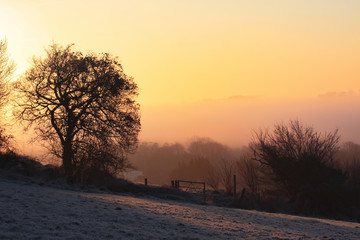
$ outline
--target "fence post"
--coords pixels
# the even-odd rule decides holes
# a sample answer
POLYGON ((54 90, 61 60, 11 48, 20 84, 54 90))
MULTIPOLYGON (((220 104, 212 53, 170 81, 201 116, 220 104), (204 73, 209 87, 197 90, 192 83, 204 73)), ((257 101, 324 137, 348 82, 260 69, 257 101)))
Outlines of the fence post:
POLYGON ((147 186, 148 185, 147 178, 145 178, 145 186, 147 186))
POLYGON ((234 199, 234 203, 235 203, 237 198, 236 193, 236 175, 234 175, 234 194, 233 192, 234 199))
POLYGON ((175 188, 178 189, 179 188, 178 184, 178 180, 175 180, 175 188))
POLYGON ((205 184, 207 183, 204 182, 204 187, 203 191, 204 203, 206 203, 206 185, 205 184))

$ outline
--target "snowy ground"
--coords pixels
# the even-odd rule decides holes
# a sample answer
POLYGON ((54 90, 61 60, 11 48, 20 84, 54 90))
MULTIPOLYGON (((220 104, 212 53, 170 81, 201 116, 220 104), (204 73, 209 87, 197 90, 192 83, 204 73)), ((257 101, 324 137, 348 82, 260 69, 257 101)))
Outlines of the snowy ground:
POLYGON ((115 195, 104 193, 93 193, 60 189, 28 183, 0 179, 0 239, 360 239, 360 224, 355 223, 308 218, 241 210, 158 199, 150 196, 136 197, 129 195, 115 195))

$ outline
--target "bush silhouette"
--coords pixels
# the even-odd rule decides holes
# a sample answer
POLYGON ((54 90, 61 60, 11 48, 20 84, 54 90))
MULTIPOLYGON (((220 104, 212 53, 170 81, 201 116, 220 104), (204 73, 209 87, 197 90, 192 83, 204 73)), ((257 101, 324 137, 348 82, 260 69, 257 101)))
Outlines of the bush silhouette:
POLYGON ((269 179, 271 186, 281 193, 285 194, 290 202, 296 203, 297 211, 305 213, 318 213, 324 215, 331 214, 342 201, 342 197, 346 176, 340 169, 335 168, 333 161, 336 152, 338 148, 339 137, 337 132, 321 134, 311 127, 305 126, 297 120, 291 122, 287 125, 281 124, 275 125, 274 132, 261 131, 257 132, 251 146, 254 153, 254 160, 260 163, 265 174, 269 179))

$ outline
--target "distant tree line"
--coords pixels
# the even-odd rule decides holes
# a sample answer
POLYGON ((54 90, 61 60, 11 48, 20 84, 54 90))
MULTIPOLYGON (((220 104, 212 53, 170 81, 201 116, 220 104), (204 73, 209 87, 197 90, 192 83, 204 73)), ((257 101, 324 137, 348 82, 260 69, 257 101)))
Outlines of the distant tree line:
POLYGON ((153 183, 168 184, 171 179, 180 179, 206 182, 207 187, 217 192, 222 191, 230 196, 233 192, 233 175, 237 175, 237 190, 239 199, 236 205, 245 208, 253 208, 272 211, 287 211, 304 214, 328 216, 337 216, 342 215, 360 219, 360 145, 350 142, 340 144, 338 132, 321 133, 297 120, 293 120, 286 124, 276 124, 272 130, 259 130, 254 132, 253 139, 248 147, 233 149, 209 139, 203 138, 196 139, 185 146, 178 143, 161 145, 148 143, 141 144, 135 154, 130 156, 131 161, 138 169, 143 171, 144 177, 150 178, 153 183))

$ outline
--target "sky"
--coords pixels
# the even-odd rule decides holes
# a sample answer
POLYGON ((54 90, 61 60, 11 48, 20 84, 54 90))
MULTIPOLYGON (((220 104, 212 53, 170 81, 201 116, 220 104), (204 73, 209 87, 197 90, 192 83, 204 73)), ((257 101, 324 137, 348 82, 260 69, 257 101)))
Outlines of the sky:
MULTIPOLYGON (((222 1, 216 0, 105 0, 101 1, 89 0, 0 0, 0 38, 7 38, 9 52, 18 66, 17 74, 21 75, 30 65, 32 57, 42 55, 45 48, 53 43, 65 45, 74 43, 77 51, 108 52, 118 57, 127 75, 134 77, 139 87, 138 101, 141 105, 143 129, 141 135, 141 140, 174 141, 201 134, 234 145, 246 142, 235 139, 234 135, 250 135, 250 128, 266 126, 293 118, 299 118, 321 127, 328 126, 330 131, 336 127, 348 128, 352 126, 341 112, 348 108, 357 117, 352 116, 352 121, 359 122, 360 65, 360 1, 356 0, 261 0, 253 1, 231 0, 222 1), (326 123, 318 120, 330 115, 334 117, 325 119, 326 123), (315 115, 312 108, 318 109, 315 115)), ((351 128, 348 133, 344 129, 344 136, 350 136, 355 130, 351 128)), ((358 140, 355 136, 348 140, 358 140)))

